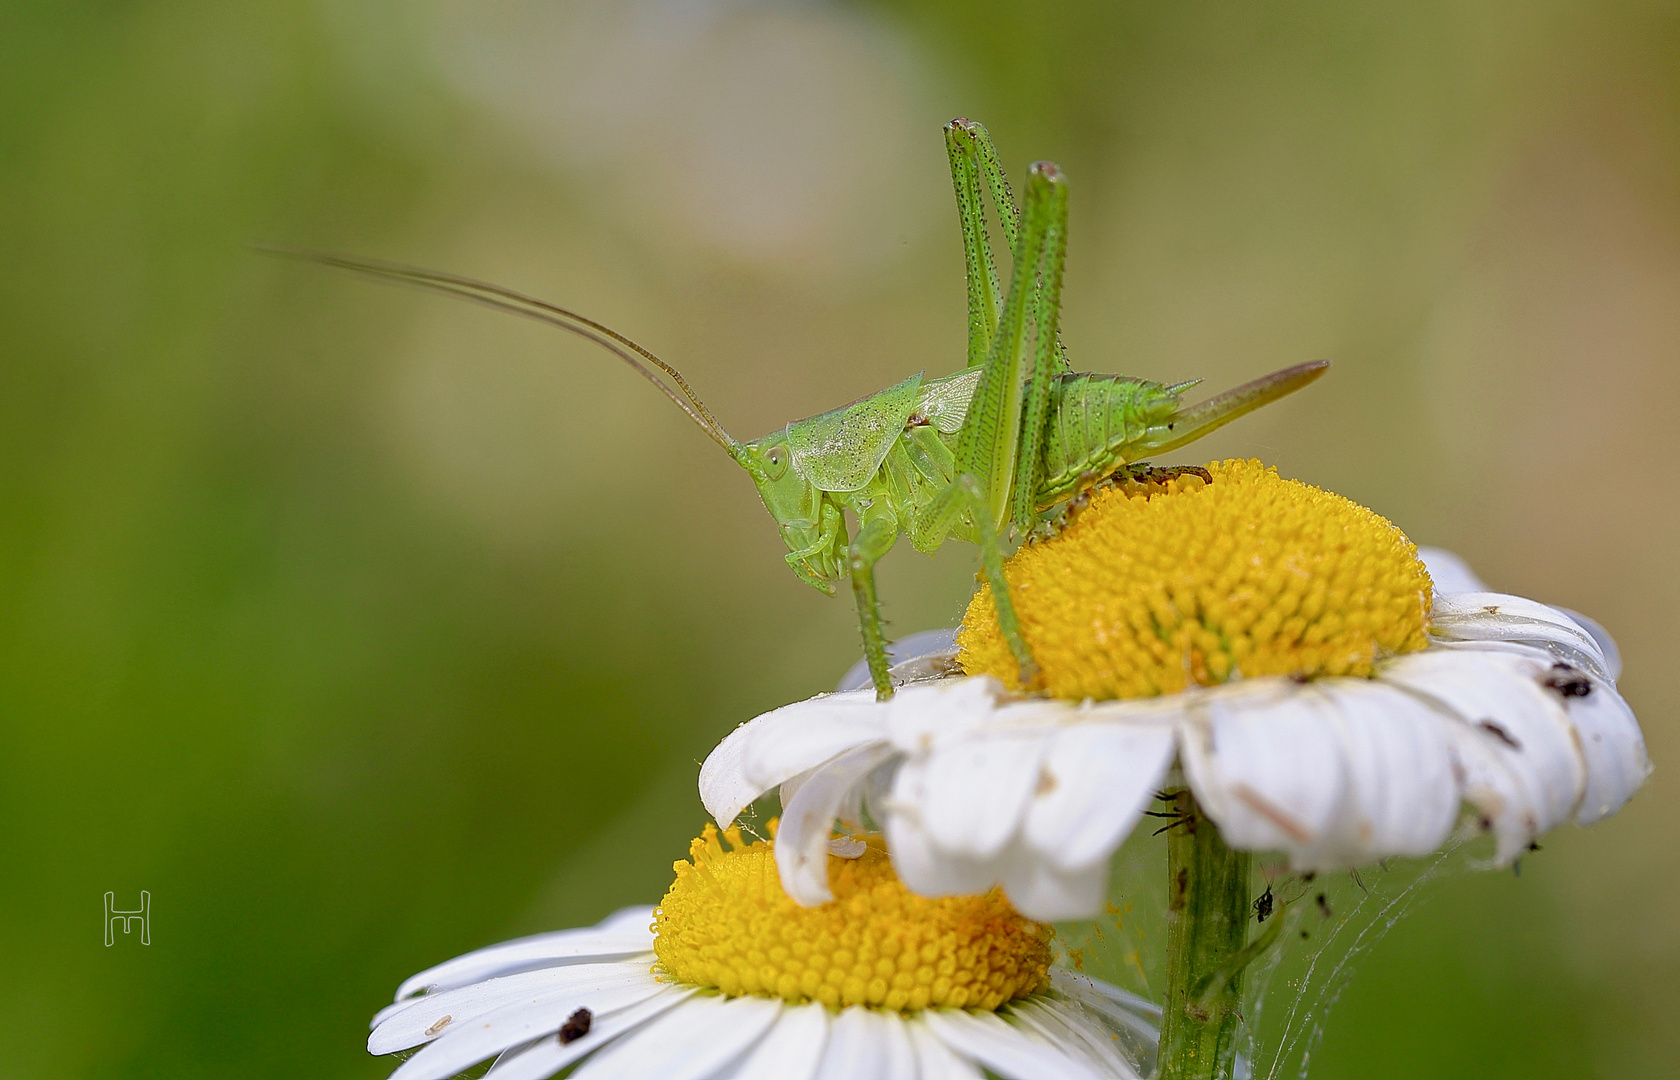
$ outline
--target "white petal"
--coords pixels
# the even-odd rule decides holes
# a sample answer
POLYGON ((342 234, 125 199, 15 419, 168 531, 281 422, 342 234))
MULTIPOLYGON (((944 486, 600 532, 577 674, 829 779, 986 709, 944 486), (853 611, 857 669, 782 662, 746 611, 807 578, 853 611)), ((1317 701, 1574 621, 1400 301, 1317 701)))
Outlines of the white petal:
POLYGON ((572 965, 506 976, 416 998, 392 1007, 369 1036, 368 1052, 379 1055, 407 1049, 457 1029, 473 1020, 508 1005, 595 988, 640 984, 649 981, 647 971, 652 958, 650 954, 638 961, 572 965))
POLYGON ((395 998, 399 1002, 429 987, 446 990, 496 977, 558 964, 594 962, 646 952, 652 949, 651 908, 626 909, 647 913, 642 917, 626 919, 626 912, 618 912, 602 925, 541 934, 503 942, 465 954, 411 976, 400 985, 395 998))
POLYGON ((487 1072, 486 1077, 498 1080, 543 1080, 568 1065, 680 1004, 692 995, 693 991, 685 988, 666 988, 648 1000, 592 1020, 588 1034, 564 1044, 552 1036, 539 1040, 527 1048, 504 1056, 487 1072))
POLYGON ((1341 738, 1349 772, 1351 801, 1342 816, 1351 833, 1339 850, 1328 850, 1326 866, 1344 866, 1388 855, 1420 855, 1435 850, 1452 830, 1460 805, 1452 743, 1434 712, 1407 696, 1377 682, 1358 678, 1324 680, 1324 689, 1340 707, 1341 738))
POLYGON ((1417 552, 1430 577, 1435 595, 1487 591, 1487 587, 1461 557, 1446 549, 1420 546, 1417 552))
POLYGON ((1118 1048, 1139 1073, 1147 1075, 1153 1071, 1159 1039, 1158 1023, 1163 1012, 1160 1006, 1106 983, 1059 968, 1053 968, 1051 974, 1052 987, 1061 997, 1046 996, 1046 1003, 1067 1012, 1077 1013, 1089 1023, 1097 1023, 1107 1029, 1118 1048))
POLYGON ((644 1002, 660 994, 664 988, 645 973, 639 982, 607 984, 561 992, 535 995, 518 1003, 504 1006, 461 1025, 451 1023, 439 1037, 408 1059, 392 1075, 391 1080, 443 1080, 508 1048, 556 1031, 580 1007, 602 1016, 644 1002))
POLYGON ((1292 866, 1305 870, 1351 866, 1393 854, 1421 854, 1433 849, 1450 830, 1459 803, 1449 738, 1433 712, 1401 691, 1362 679, 1326 679, 1307 685, 1255 679, 1246 691, 1206 697, 1205 720, 1185 743, 1185 766, 1198 799, 1234 847, 1289 851, 1292 866))
POLYGON ((596 930, 643 929, 652 934, 652 922, 655 908, 650 905, 633 905, 619 909, 597 924, 596 930))
POLYGON ((926 753, 945 741, 963 737, 969 731, 994 720, 1004 695, 1002 684, 989 676, 955 678, 904 687, 886 705, 889 736, 895 745, 907 753, 926 753))
POLYGON ((1156 1026, 1163 1017, 1163 1006, 1106 982, 1062 968, 1051 968, 1051 984, 1054 989, 1088 1006, 1096 1009, 1118 1024, 1153 1036, 1157 1035, 1156 1026))
POLYGON ((886 713, 875 701, 872 691, 823 695, 783 707, 757 717, 734 729, 710 754, 701 768, 699 785, 702 802, 719 824, 726 827, 747 805, 768 790, 858 744, 878 738, 886 713))
POLYGON ((1075 871, 1062 871, 1018 841, 994 858, 983 860, 950 852, 934 842, 929 833, 920 826, 915 806, 904 806, 888 815, 884 832, 895 872, 908 889, 923 896, 977 895, 1000 884, 1016 910, 1027 917, 1043 921, 1089 917, 1101 909, 1109 874, 1106 861, 1075 871))
POLYGON ((1578 733, 1579 746, 1586 765, 1586 780, 1576 817, 1579 824, 1591 824, 1619 810, 1642 784, 1652 769, 1640 728, 1629 706, 1609 683, 1593 680, 1590 694, 1563 698, 1564 706, 1578 733))
POLYGON ((1281 680, 1250 679, 1231 687, 1238 692, 1205 697, 1181 744, 1182 763, 1199 804, 1219 825, 1229 843, 1243 848, 1305 847, 1329 833, 1343 798, 1340 752, 1334 741, 1324 738, 1329 700, 1281 680))
POLYGON ((816 1001, 804 1005, 785 1007, 774 1027, 765 1035, 738 1067, 727 1068, 722 1075, 731 1080, 811 1080, 822 1058, 827 1039, 829 1022, 826 1007, 816 1001))
POLYGON ((1556 659, 1583 668, 1601 679, 1612 680, 1611 665, 1593 635, 1559 610, 1529 599, 1505 594, 1483 592, 1437 597, 1430 619, 1430 633, 1437 638, 1452 641, 1505 641, 1529 645, 1546 650, 1556 659))
POLYGON ((1017 1001, 1008 1007, 1006 1019, 1035 1032, 1046 1041, 1080 1058, 1099 1075, 1138 1080, 1138 1070, 1120 1052, 1112 1035, 1078 1012, 1077 1007, 1046 999, 1017 1001))
POLYGON ((1039 853, 1021 844, 1012 847, 1001 861, 998 882, 1017 911, 1031 919, 1046 922, 1094 917, 1101 911, 1107 892, 1110 870, 1108 862, 1103 859, 1086 867, 1074 870, 1061 870, 1039 853))
POLYGON ((1595 620, 1577 611, 1564 607, 1553 605, 1554 609, 1562 613, 1576 623, 1592 637, 1599 648, 1605 660, 1606 671, 1611 681, 1619 680, 1622 670, 1622 663, 1620 653, 1613 638, 1603 626, 1595 620))
POLYGON ((744 1053, 773 1025, 781 1009, 780 1000, 757 997, 696 997, 614 1042, 584 1062, 572 1076, 577 1080, 703 1080, 744 1053))
MULTIPOLYGON (((887 1071, 890 1064, 886 1042, 886 1023, 880 1014, 863 1007, 854 1006, 843 1009, 831 1019, 827 1044, 815 1080, 862 1080, 866 1078, 882 1080, 901 1080, 887 1071)), ((913 1074, 903 1080, 914 1080, 913 1074)))
POLYGON ((1074 870, 1107 860, 1135 825, 1161 781, 1177 745, 1172 727, 1162 724, 1129 724, 1105 722, 1094 714, 1056 732, 1041 765, 1041 773, 1021 833, 1031 848, 1063 870, 1074 870))
MULTIPOLYGON (((896 668, 916 660, 954 658, 956 650, 956 629, 936 629, 909 634, 888 644, 887 655, 889 666, 896 668)), ((844 674, 836 689, 843 692, 862 689, 872 685, 866 659, 860 659, 844 674)))
POLYGON ((907 1024, 917 1058, 920 1080, 982 1080, 982 1073, 978 1066, 956 1054, 928 1028, 924 1020, 917 1016, 907 1024))
POLYGON ((785 892, 803 906, 814 906, 834 899, 828 883, 828 842, 838 808, 871 771, 894 752, 886 744, 872 744, 845 753, 811 777, 784 810, 775 848, 778 871, 785 892))
POLYGON ((886 801, 887 812, 884 831, 894 870, 903 884, 913 892, 927 896, 969 895, 983 892, 998 880, 1002 868, 993 863, 958 856, 942 849, 922 824, 921 805, 924 795, 925 763, 912 759, 904 763, 897 773, 891 795, 886 801))
POLYGON ((984 860, 995 857, 1008 845, 1025 815, 1027 804, 1039 781, 1040 762, 1048 741, 1043 733, 994 734, 975 732, 963 739, 944 745, 929 757, 923 782, 922 821, 935 843, 950 853, 984 860))
POLYGON ((1098 1080, 1100 1074, 1072 1056, 1013 1027, 993 1013, 972 1013, 955 1010, 928 1010, 923 1015, 928 1028, 952 1050, 1008 1080, 1098 1080))
POLYGON ((1455 745, 1461 772, 1461 795, 1489 819, 1499 839, 1497 860, 1503 863, 1519 855, 1533 837, 1561 823, 1573 812, 1585 787, 1585 773, 1572 728, 1560 698, 1540 685, 1552 666, 1549 654, 1536 649, 1471 646, 1439 646, 1386 663, 1381 679, 1406 688, 1422 700, 1436 703, 1455 745))
POLYGON ((901 1077, 905 1080, 919 1080, 918 1056, 911 1041, 907 1026, 902 1016, 897 1011, 881 1011, 876 1014, 882 1022, 880 1034, 886 1064, 884 1075, 890 1077, 901 1077))

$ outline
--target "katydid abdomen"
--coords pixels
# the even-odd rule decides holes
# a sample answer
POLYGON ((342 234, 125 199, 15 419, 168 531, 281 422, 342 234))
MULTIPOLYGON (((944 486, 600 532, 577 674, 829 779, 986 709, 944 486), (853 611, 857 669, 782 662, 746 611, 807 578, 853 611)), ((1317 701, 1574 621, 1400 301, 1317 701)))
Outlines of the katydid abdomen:
POLYGON ((1221 426, 1314 380, 1328 367, 1328 361, 1314 361, 1279 370, 1188 408, 1181 407, 1182 394, 1201 380, 1167 385, 1115 375, 1090 373, 1064 373, 1055 377, 1041 455, 1043 470, 1035 491, 1035 505, 1042 511, 1075 496, 1125 466, 1181 447, 1221 426))
POLYGON ((1035 491, 1035 503, 1041 511, 1072 497, 1136 459, 1152 429, 1163 429, 1174 421, 1183 390, 1194 383, 1170 387, 1117 375, 1090 373, 1067 373, 1056 376, 1052 390, 1041 455, 1042 473, 1035 491))
MULTIPOLYGON (((1284 369, 1187 408, 1182 406, 1182 394, 1200 380, 1169 385, 1111 373, 1061 373, 1054 377, 1046 419, 1035 504, 1041 512, 1082 493, 1124 467, 1188 443, 1230 421, 1313 380, 1328 364, 1320 361, 1284 369)), ((915 408, 892 449, 885 454, 875 481, 842 502, 855 511, 891 506, 900 518, 901 529, 915 538, 917 521, 933 496, 955 480, 955 446, 974 382, 972 371, 922 383, 915 408)), ((966 541, 972 528, 964 527, 950 535, 966 541)))

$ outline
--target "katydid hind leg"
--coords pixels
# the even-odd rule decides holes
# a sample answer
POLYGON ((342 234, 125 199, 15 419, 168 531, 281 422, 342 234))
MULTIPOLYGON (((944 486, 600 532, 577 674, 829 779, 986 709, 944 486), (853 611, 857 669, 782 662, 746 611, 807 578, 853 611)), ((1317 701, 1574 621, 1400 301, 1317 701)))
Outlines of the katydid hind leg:
POLYGON ((957 473, 977 479, 986 503, 986 515, 990 528, 1002 529, 1009 521, 1019 455, 1026 369, 1037 357, 1029 358, 1029 325, 1036 306, 1037 279, 1050 218, 1044 205, 1053 194, 1052 171, 1036 166, 1029 178, 1023 221, 1008 293, 988 358, 977 381, 957 442, 957 473))
MULTIPOLYGON (((983 186, 989 183, 982 147, 991 153, 991 166, 996 167, 995 153, 983 126, 960 117, 945 125, 945 135, 964 246, 968 313, 968 367, 978 367, 986 362, 1001 311, 1001 291, 984 211, 983 186)), ((1013 200, 1006 210, 1000 205, 999 215, 1006 220, 1005 234, 1012 246, 1015 228, 1013 200)))
POLYGON ((982 124, 972 123, 976 159, 983 179, 992 198, 1007 245, 1012 252, 1017 241, 1021 212, 1014 199, 1007 177, 989 133, 982 124))
POLYGON ((1021 669, 1022 685, 1033 685, 1037 668, 1021 635, 1002 564, 1002 533, 1015 520, 1016 485, 1025 485, 1030 503, 1040 465, 1038 453, 1056 357, 1053 312, 1045 323, 1039 298, 1044 283, 1054 283, 1053 299, 1059 296, 1061 254, 1065 246, 1066 191, 1062 175, 1052 164, 1040 163, 1031 170, 1010 285, 999 325, 958 438, 956 479, 927 509, 917 531, 923 540, 941 540, 965 513, 970 513, 977 530, 1003 634, 1021 669), (1040 282, 1044 271, 1052 271, 1053 282, 1040 282), (1028 334, 1030 322, 1039 333, 1035 338, 1028 334))
MULTIPOLYGON (((1022 226, 1011 276, 1009 303, 1017 305, 1014 320, 1009 320, 1010 346, 1018 360, 1012 367, 1018 372, 1028 340, 1028 319, 1033 354, 1027 379, 1013 379, 1006 387, 1018 396, 1019 432, 1013 447, 1015 458, 1009 470, 1008 521, 1025 533, 1037 520, 1033 497, 1042 467, 1040 453, 1054 377, 1063 365, 1057 333, 1058 311, 1066 247, 1067 191, 1064 176, 1053 163, 1039 162, 1029 172, 1022 226)), ((1022 635, 1013 597, 1003 568, 1002 535, 1004 523, 995 516, 1003 504, 993 495, 980 500, 995 512, 981 527, 980 546, 1001 632, 1019 667, 1019 685, 1031 689, 1038 683, 1039 669, 1022 635)))
MULTIPOLYGON (((963 124, 972 144, 971 151, 974 162, 996 209, 1006 243, 1013 256, 1018 242, 1022 211, 1016 204, 1008 180, 988 131, 981 124, 971 121, 953 121, 952 125, 963 124)), ((1058 331, 1055 335, 1055 361, 1058 371, 1072 370, 1058 331)), ((971 340, 970 366, 983 361, 973 356, 971 340)), ((1041 294, 1036 302, 1041 306, 1047 301, 1041 294)), ((995 308, 992 323, 997 321, 995 308)))
POLYGON ((1037 522, 1035 496, 1043 467, 1041 452, 1055 375, 1063 368, 1058 340, 1059 306, 1065 262, 1068 202, 1065 178, 1054 164, 1043 162, 1034 165, 1029 177, 1028 213, 1044 219, 1032 222, 1028 235, 1036 246, 1025 250, 1014 271, 1018 277, 1024 271, 1036 284, 1032 317, 1034 357, 1025 385, 1010 521, 1023 533, 1037 522))

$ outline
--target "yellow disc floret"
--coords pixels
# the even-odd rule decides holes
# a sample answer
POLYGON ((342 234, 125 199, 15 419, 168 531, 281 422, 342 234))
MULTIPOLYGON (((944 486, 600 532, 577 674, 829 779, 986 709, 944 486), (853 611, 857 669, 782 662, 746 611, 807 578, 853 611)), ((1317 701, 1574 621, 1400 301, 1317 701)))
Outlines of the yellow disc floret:
POLYGON ((816 1000, 830 1007, 864 1004, 896 1011, 942 1006, 989 1010, 1047 986, 1051 930, 1016 913, 998 889, 981 896, 927 898, 910 893, 898 880, 879 837, 870 837, 858 858, 829 857, 830 886, 836 899, 819 907, 801 908, 782 890, 770 840, 745 844, 735 827, 722 834, 734 850, 724 851, 716 827, 709 825, 690 846, 691 861, 675 862, 676 879, 657 910, 655 950, 662 974, 678 982, 719 989, 725 996, 758 995, 798 1002, 816 1000))
MULTIPOLYGON (((1162 484, 1125 481, 1099 491, 1056 537, 1018 550, 1005 567, 1025 640, 1041 670, 1042 688, 1057 698, 1102 699, 1152 696, 1250 675, 1370 675, 1378 658, 1423 649, 1432 588, 1415 546, 1391 522, 1343 497, 1282 477, 1254 460, 1209 463, 1210 484, 1189 473, 1162 484)), ((991 592, 983 588, 970 603, 958 638, 961 664, 968 674, 991 674, 1018 690, 1018 667, 998 628, 991 592)))

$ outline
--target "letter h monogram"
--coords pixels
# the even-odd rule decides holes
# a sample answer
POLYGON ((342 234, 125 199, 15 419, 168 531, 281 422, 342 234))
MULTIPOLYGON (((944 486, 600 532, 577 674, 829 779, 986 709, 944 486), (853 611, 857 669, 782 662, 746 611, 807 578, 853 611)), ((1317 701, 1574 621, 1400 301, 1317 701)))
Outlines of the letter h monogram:
POLYGON ((141 907, 136 910, 123 911, 114 909, 114 892, 108 890, 104 895, 105 923, 105 944, 108 948, 114 944, 115 923, 122 922, 124 934, 131 932, 131 924, 136 920, 140 922, 141 943, 149 946, 149 910, 150 900, 149 891, 141 890, 141 907))

